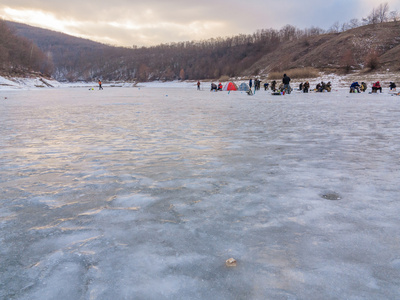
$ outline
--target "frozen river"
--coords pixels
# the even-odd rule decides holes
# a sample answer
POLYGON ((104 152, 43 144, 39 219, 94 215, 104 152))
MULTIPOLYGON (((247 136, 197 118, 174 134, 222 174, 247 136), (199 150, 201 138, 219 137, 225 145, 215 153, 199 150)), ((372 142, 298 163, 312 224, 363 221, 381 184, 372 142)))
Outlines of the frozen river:
POLYGON ((331 93, 273 96, 263 90, 250 97, 246 93, 197 91, 192 87, 144 87, 138 88, 105 88, 102 92, 85 88, 64 88, 40 90, 0 91, 0 299, 74 299, 360 299, 400 299, 400 97, 383 94, 348 94, 347 90, 336 90, 331 93), (225 262, 229 257, 237 260, 237 267, 226 267, 225 262))

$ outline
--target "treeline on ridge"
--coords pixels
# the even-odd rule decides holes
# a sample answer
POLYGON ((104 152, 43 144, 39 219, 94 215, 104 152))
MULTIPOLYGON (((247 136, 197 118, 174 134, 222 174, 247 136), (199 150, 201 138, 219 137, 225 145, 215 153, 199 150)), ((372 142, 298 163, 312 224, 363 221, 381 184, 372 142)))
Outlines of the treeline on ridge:
MULTIPOLYGON (((265 71, 267 63, 276 62, 283 67, 290 66, 290 62, 303 65, 300 67, 314 66, 314 62, 306 55, 321 46, 321 44, 343 33, 343 38, 333 47, 327 46, 323 51, 326 57, 320 62, 337 67, 343 64, 349 71, 354 65, 363 63, 354 58, 357 49, 351 49, 353 34, 345 35, 346 31, 362 26, 394 21, 396 25, 400 15, 396 12, 389 12, 388 4, 382 4, 372 10, 371 14, 360 21, 354 19, 340 26, 337 22, 327 31, 317 27, 301 30, 289 24, 280 29, 261 29, 252 34, 241 34, 230 37, 211 38, 207 40, 162 44, 151 47, 117 47, 106 45, 56 32, 7 21, 8 25, 20 36, 33 41, 41 50, 25 39, 6 42, 0 41, 0 51, 7 52, 7 56, 2 57, 2 66, 9 66, 23 65, 36 70, 49 73, 56 79, 62 81, 91 81, 99 79, 110 81, 146 81, 159 80, 163 81, 176 80, 191 80, 214 79, 222 76, 237 77, 250 72, 255 75, 265 71), (338 52, 337 46, 344 42, 345 37, 347 42, 343 47, 349 52, 338 56, 337 52, 329 56, 336 61, 331 62, 327 57, 328 51, 338 52), (11 49, 19 44, 24 46, 14 53, 11 49), (302 57, 307 57, 306 63, 298 60, 302 57), (258 63, 269 58, 268 62, 262 64, 258 63), (300 53, 293 53, 296 48, 300 53), (285 47, 289 49, 285 54, 285 47)), ((388 47, 397 47, 398 41, 394 40, 388 47)), ((12 34, 10 30, 1 30, 1 34, 12 34)), ((367 48, 360 44, 359 48, 367 48)), ((315 58, 315 63, 321 60, 315 58)), ((0 26, 5 26, 3 21, 0 26)))
POLYGON ((54 64, 52 76, 58 80, 75 81, 79 80, 90 81, 100 78, 104 80, 142 81, 161 80, 166 81, 178 79, 183 80, 192 80, 214 78, 218 78, 223 75, 231 77, 237 76, 256 62, 264 55, 275 50, 282 42, 297 39, 301 37, 321 34, 323 30, 319 28, 300 30, 288 24, 280 30, 270 29, 264 29, 248 35, 240 34, 236 36, 223 38, 212 38, 208 40, 161 44, 156 46, 136 48, 114 47, 71 36, 64 34, 13 22, 7 22, 11 27, 16 30, 19 35, 28 37, 36 43, 54 64))

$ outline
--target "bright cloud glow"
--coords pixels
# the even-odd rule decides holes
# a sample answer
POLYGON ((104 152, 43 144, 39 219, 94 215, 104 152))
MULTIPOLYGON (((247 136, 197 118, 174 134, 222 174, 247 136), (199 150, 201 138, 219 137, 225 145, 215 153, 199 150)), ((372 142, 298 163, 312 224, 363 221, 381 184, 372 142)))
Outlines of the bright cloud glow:
POLYGON ((4 18, 10 19, 13 21, 44 27, 42 26, 46 24, 46 28, 51 28, 56 31, 60 31, 64 32, 64 31, 67 26, 76 25, 75 21, 58 20, 53 14, 37 10, 19 10, 6 7, 3 11, 2 16, 4 18))
MULTIPOLYGON (((136 45, 141 46, 148 46, 165 43, 204 39, 254 33, 257 29, 270 28, 279 29, 288 24, 301 28, 319 27, 327 29, 336 22, 342 23, 348 22, 352 19, 365 17, 380 4, 372 0, 326 0, 322 3, 318 0, 287 0, 283 5, 280 1, 266 0, 250 0, 246 2, 235 0, 231 0, 230 5, 224 1, 204 0, 200 2, 188 2, 184 3, 180 0, 161 1, 157 0, 115 0, 111 3, 100 0, 71 0, 67 1, 55 0, 2 0, 0 6, 0 17, 5 19, 62 32, 73 35, 115 45, 128 46, 136 45)), ((400 2, 396 0, 388 0, 390 11, 396 10, 400 12, 400 2)))

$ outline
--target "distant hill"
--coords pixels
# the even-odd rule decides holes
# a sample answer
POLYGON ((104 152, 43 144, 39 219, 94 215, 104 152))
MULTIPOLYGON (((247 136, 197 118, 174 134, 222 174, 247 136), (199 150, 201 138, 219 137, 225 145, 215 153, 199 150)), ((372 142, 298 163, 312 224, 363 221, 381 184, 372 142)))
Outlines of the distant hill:
POLYGON ((345 70, 347 68, 353 70, 372 69, 377 71, 382 70, 400 71, 400 22, 390 22, 386 23, 373 24, 351 29, 341 33, 333 33, 307 37, 283 43, 274 51, 265 55, 250 68, 247 73, 251 73, 258 68, 262 68, 264 72, 279 70, 286 70, 294 68, 314 67, 320 70, 345 70))
POLYGON ((53 62, 55 67, 52 75, 59 80, 65 80, 65 79, 73 81, 79 79, 85 79, 83 78, 76 78, 76 73, 83 72, 81 68, 89 62, 94 67, 93 58, 101 58, 107 50, 112 51, 115 47, 108 46, 100 43, 54 31, 31 26, 25 24, 8 21, 6 21, 7 25, 14 31, 16 35, 26 38, 32 41, 50 57, 53 62))
POLYGON ((11 75, 20 76, 29 73, 35 72, 44 74, 48 74, 52 72, 52 63, 40 49, 30 39, 15 35, 15 34, 7 25, 4 21, 0 20, 0 75, 11 75))
POLYGON ((41 48, 48 48, 61 45, 67 47, 72 46, 87 47, 92 49, 110 47, 103 44, 86 39, 76 37, 66 34, 59 32, 41 28, 28 25, 20 23, 10 21, 6 21, 6 23, 10 28, 14 30, 17 35, 25 37, 31 40, 41 48))
POLYGON ((390 22, 363 26, 338 33, 318 34, 301 34, 290 25, 278 31, 272 29, 262 30, 250 35, 239 35, 234 37, 210 39, 211 40, 165 44, 147 48, 131 48, 115 47, 68 35, 61 33, 12 22, 7 22, 17 35, 33 41, 52 61, 54 65, 52 76, 58 80, 97 80, 95 79, 134 81, 187 79, 191 80, 204 79, 217 79, 222 76, 234 77, 259 75, 264 76, 273 71, 284 71, 296 68, 312 67, 321 71, 338 72, 348 72, 353 70, 378 71, 387 70, 400 71, 400 22, 390 22))

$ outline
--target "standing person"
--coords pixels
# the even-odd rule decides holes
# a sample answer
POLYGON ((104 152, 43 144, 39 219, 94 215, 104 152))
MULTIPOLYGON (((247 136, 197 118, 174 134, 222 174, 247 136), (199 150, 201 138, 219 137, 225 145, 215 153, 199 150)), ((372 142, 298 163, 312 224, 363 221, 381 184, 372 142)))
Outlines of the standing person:
POLYGON ((249 86, 251 90, 252 87, 252 79, 249 80, 249 86))
POLYGON ((291 79, 285 74, 283 76, 282 82, 284 86, 283 87, 285 91, 285 93, 290 94, 291 90, 290 84, 289 84, 291 79))
POLYGON ((271 83, 271 89, 274 93, 276 90, 276 82, 274 79, 271 83))
POLYGON ((303 91, 304 93, 308 93, 310 85, 308 81, 306 81, 303 85, 303 91))
POLYGON ((200 81, 198 81, 197 84, 197 90, 200 90, 200 81))
POLYGON ((102 85, 102 83, 100 79, 98 80, 99 90, 103 90, 102 85))

